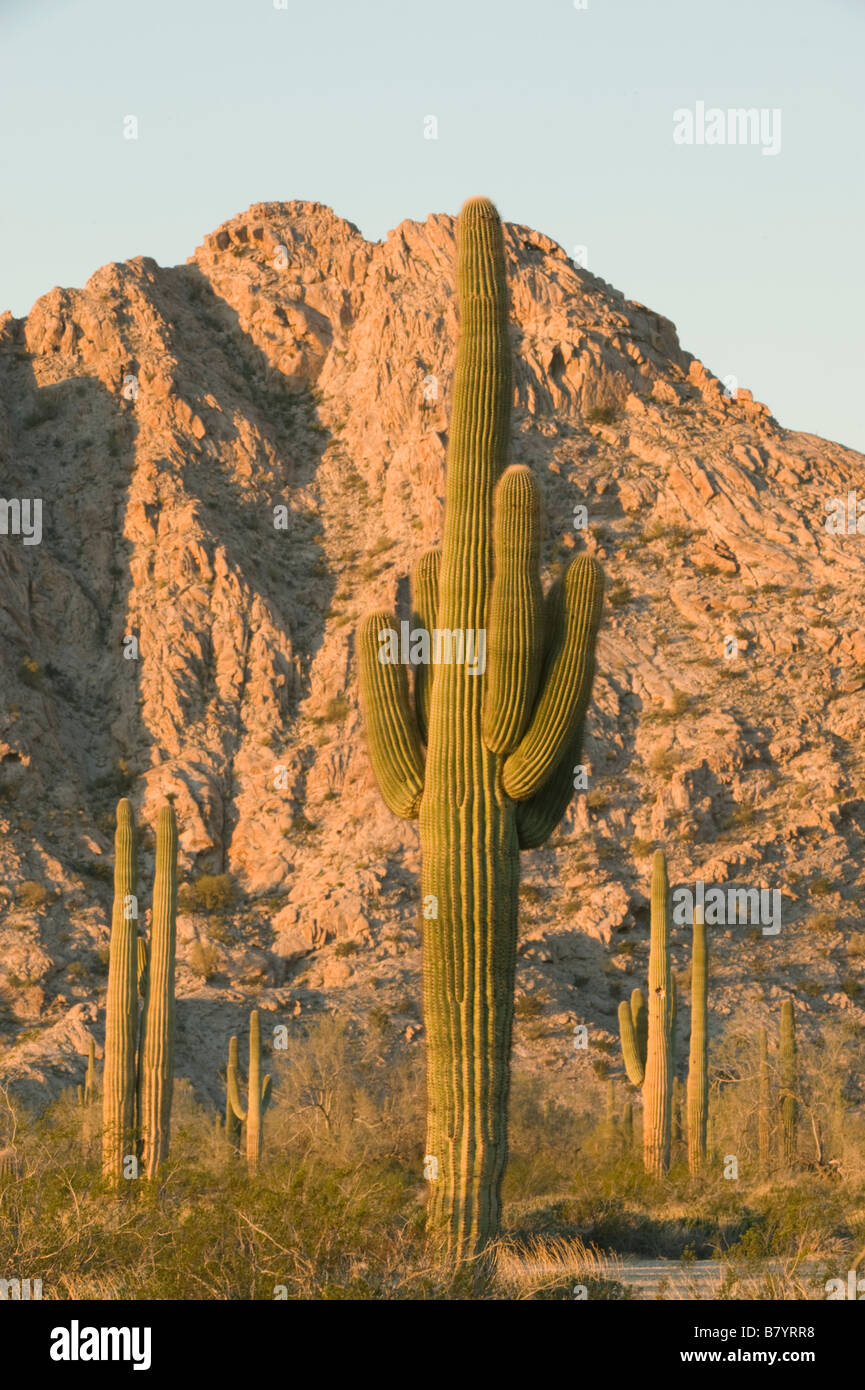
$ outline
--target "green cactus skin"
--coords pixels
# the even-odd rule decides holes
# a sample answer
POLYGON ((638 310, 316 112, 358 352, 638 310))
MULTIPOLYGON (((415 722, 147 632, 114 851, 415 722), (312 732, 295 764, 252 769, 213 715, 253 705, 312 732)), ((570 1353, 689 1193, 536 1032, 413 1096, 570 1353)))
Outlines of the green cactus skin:
POLYGON ((225 1132, 227 1142, 233 1154, 239 1157, 241 1140, 242 1121, 236 1112, 232 1099, 232 1094, 236 1096, 238 1105, 240 1104, 238 1087, 239 1067, 238 1038, 234 1036, 229 1039, 229 1046, 226 1082, 225 1132))
POLYGON ((628 1078, 634 1086, 642 1087, 645 1074, 648 1020, 643 993, 638 987, 632 991, 630 1002, 621 1001, 618 1007, 618 1015, 620 1038, 624 1062, 628 1078))
POLYGON ((148 1180, 156 1178, 168 1155, 173 1079, 178 838, 174 809, 169 805, 161 808, 157 826, 155 875, 149 957, 147 964, 147 986, 142 1023, 142 1042, 139 1063, 140 1109, 140 1131, 144 1175, 148 1180))
POLYGON ((696 908, 694 914, 691 977, 691 1021, 687 1091, 688 1153, 689 1170, 694 1177, 700 1172, 705 1162, 707 1150, 708 1078, 708 1051, 707 1028, 708 994, 708 960, 706 930, 701 909, 696 908))
POLYGON ((263 1118, 271 1097, 271 1078, 268 1074, 261 1082, 260 1024, 258 1010, 253 1010, 250 1015, 250 1028, 247 1096, 247 1106, 243 1107, 240 1098, 238 1079, 236 1038, 231 1040, 229 1046, 229 1066, 227 1076, 227 1103, 233 1109, 236 1120, 246 1123, 246 1151, 248 1171, 253 1174, 259 1170, 262 1144, 263 1118), (234 1064, 232 1067, 232 1043, 234 1043, 234 1064))
POLYGON ((759 1034, 758 1110, 757 1115, 758 1139, 758 1159, 761 1176, 765 1177, 769 1174, 771 1162, 770 1097, 770 1069, 768 1051, 768 1037, 766 1028, 761 1028, 759 1034))
POLYGON ((11 1147, 0 1148, 0 1181, 7 1179, 12 1179, 17 1176, 18 1168, 17 1155, 15 1149, 11 1147))
POLYGON ((126 798, 118 803, 115 845, 114 899, 111 930, 103 1077, 103 1111, 102 1166, 104 1176, 114 1184, 122 1180, 124 1158, 135 1151, 136 1051, 138 1026, 136 918, 131 901, 137 893, 135 826, 131 805, 126 798))
POLYGON ((780 1039, 781 1132, 783 1161, 786 1168, 791 1169, 795 1164, 797 1153, 797 1055, 793 1004, 791 1000, 784 1000, 781 1006, 780 1039))
POLYGON ((648 1037, 644 1086, 644 1165, 647 1172, 659 1177, 666 1175, 670 1163, 672 1078, 671 1029, 673 1010, 669 934, 669 889, 664 851, 657 851, 654 857, 651 894, 651 921, 648 996, 648 1037))
POLYGON ((507 292, 502 226, 491 202, 480 197, 465 203, 457 228, 460 325, 448 452, 444 536, 434 603, 429 582, 412 606, 434 615, 440 631, 490 633, 485 676, 473 675, 466 664, 440 662, 424 673, 420 708, 410 709, 404 672, 378 661, 378 632, 396 623, 390 614, 373 613, 358 632, 361 695, 371 759, 386 804, 399 815, 420 818, 424 915, 423 992, 427 1040, 427 1154, 434 1161, 428 1210, 429 1231, 456 1260, 480 1251, 499 1232, 501 1180, 506 1159, 506 1124, 513 1011, 520 847, 538 846, 561 817, 572 794, 580 731, 591 691, 603 586, 599 565, 587 556, 578 557, 544 603, 544 658, 540 661, 538 589, 529 573, 536 550, 536 495, 527 469, 505 470, 512 391, 507 292), (496 753, 484 739, 484 730, 502 751, 496 753), (534 673, 518 668, 532 660, 534 673))

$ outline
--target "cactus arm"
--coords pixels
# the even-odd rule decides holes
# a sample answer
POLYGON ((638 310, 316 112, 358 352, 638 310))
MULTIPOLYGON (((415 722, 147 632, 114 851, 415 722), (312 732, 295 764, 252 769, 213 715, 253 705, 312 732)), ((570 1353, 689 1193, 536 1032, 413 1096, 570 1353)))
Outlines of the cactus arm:
POLYGON ((155 1178, 168 1156, 173 1082, 178 836, 173 806, 167 805, 161 809, 157 825, 155 873, 147 991, 145 1003, 140 1064, 141 1124, 144 1173, 149 1180, 155 1178))
POLYGON ((647 1055, 648 1033, 648 1012, 641 988, 632 989, 630 1000, 630 1008, 635 1034, 638 1055, 642 1066, 644 1069, 647 1055))
MULTIPOLYGON (((439 549, 433 549, 422 554, 412 567, 411 580, 412 612, 412 628, 426 631, 432 637, 436 622, 441 555, 439 549)), ((427 743, 429 715, 434 669, 431 663, 419 663, 414 670, 414 708, 416 723, 422 742, 427 743)))
POLYGON ((618 1007, 618 1016, 621 1046, 624 1064, 628 1078, 634 1086, 639 1087, 643 1085, 645 1068, 644 1061, 639 1052, 636 1034, 629 1004, 623 1000, 618 1007))
POLYGON ((136 1049, 138 1024, 136 922, 128 903, 137 890, 135 828, 131 805, 126 798, 118 803, 115 842, 114 894, 110 945, 103 1079, 103 1115, 102 1160, 103 1173, 112 1183, 122 1179, 124 1158, 135 1150, 136 1049))
POLYGON ((269 1106, 271 1100, 272 1090, 272 1079, 269 1074, 264 1077, 262 1084, 261 1103, 262 1116, 269 1106))
POLYGON ((540 520, 537 488, 530 468, 514 465, 505 470, 494 491, 493 555, 494 571, 487 628, 486 675, 483 734, 487 748, 498 754, 507 755, 517 746, 529 720, 535 698, 542 659, 543 637, 543 598, 539 574, 540 520))
POLYGON ((594 648, 601 615, 603 592, 603 576, 598 562, 582 554, 571 563, 562 583, 554 586, 549 605, 547 658, 541 689, 530 723, 519 745, 503 764, 503 785, 508 795, 517 801, 527 800, 550 777, 584 717, 590 696, 594 673, 594 648))
POLYGON ((646 1171, 657 1176, 665 1176, 670 1164, 672 1079, 670 1036, 670 1002, 671 980, 669 941, 669 891, 665 855, 659 850, 654 856, 651 896, 651 924, 648 1005, 648 1035, 644 1097, 644 1164, 646 1171))
POLYGON ((227 1086, 226 1127, 229 1138, 233 1136, 239 1140, 239 1123, 246 1122, 247 1112, 241 1101, 239 1087, 238 1039, 234 1035, 229 1042, 229 1054, 226 1080, 227 1086), (237 1123, 230 1123, 229 1116, 237 1123))
POLYGON ((383 650, 379 634, 388 628, 397 631, 395 618, 381 610, 367 616, 358 632, 358 643, 361 701, 371 762, 383 798, 391 811, 406 820, 416 817, 423 792, 423 755, 416 722, 410 705, 406 668, 401 662, 379 660, 383 650))
POLYGON ((550 777, 529 799, 516 803, 516 818, 520 849, 537 849, 546 842, 552 832, 561 821, 573 797, 575 770, 581 760, 585 720, 581 720, 570 742, 550 777))
POLYGON ((707 1023, 708 989, 708 961, 706 931, 702 911, 697 907, 694 914, 691 977, 691 1025, 687 1090, 688 1154, 689 1168, 692 1175, 698 1175, 705 1161, 707 1148, 708 1074, 707 1023))

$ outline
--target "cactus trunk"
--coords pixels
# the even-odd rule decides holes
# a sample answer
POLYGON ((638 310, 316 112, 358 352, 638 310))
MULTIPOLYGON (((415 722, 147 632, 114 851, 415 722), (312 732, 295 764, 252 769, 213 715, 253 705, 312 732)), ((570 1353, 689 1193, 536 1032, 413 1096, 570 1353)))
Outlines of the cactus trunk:
POLYGON ((103 1119, 102 1164, 104 1174, 111 1182, 119 1182, 124 1173, 124 1160, 135 1152, 136 1051, 138 1026, 137 965, 137 886, 135 828, 131 805, 125 798, 118 804, 115 844, 114 897, 111 928, 103 1082, 103 1119))
POLYGON ((651 897, 651 921, 648 1002, 648 1036, 644 1088, 644 1164, 646 1171, 657 1176, 665 1176, 670 1165, 672 1078, 671 1036, 673 1003, 669 941, 669 895, 665 856, 661 850, 654 857, 651 897))
MULTIPOLYGON (((156 858, 151 937, 147 965, 147 984, 142 1026, 142 1040, 139 1071, 140 1097, 140 1130, 144 1174, 149 1179, 156 1177, 168 1154, 173 1080, 177 875, 177 827, 173 808, 165 805, 160 813, 157 827, 156 858)), ((138 953, 136 949, 136 974, 138 969, 138 953)))
POLYGON ((707 1009, 708 1001, 708 967, 706 929, 701 909, 697 908, 694 913, 691 976, 691 1022, 687 1092, 688 1146, 689 1169, 692 1175, 697 1175, 705 1162, 707 1148, 708 1074, 707 1009))

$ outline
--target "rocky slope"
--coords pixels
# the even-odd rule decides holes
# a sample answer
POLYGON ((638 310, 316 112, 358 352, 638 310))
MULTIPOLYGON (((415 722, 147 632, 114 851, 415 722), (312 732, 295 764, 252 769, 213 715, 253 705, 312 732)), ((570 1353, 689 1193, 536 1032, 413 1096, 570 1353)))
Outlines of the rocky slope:
MULTIPOLYGON (((0 534, 0 1023, 3 1075, 32 1099, 81 1078, 90 1030, 102 1046, 114 802, 127 790, 148 827, 165 795, 175 796, 187 887, 179 929, 178 1072, 215 1100, 225 1043, 254 1001, 278 1023, 332 1011, 420 1047, 417 831, 388 814, 372 784, 357 707, 353 636, 359 614, 384 602, 405 611, 409 563, 440 536, 455 322, 453 218, 404 223, 378 245, 317 203, 256 204, 209 236, 185 266, 162 269, 147 257, 101 268, 82 290, 51 290, 24 320, 0 317, 0 453, 3 496, 44 500, 41 545, 0 534)), ((554 242, 523 226, 507 226, 515 369, 512 459, 533 465, 545 495, 547 573, 584 545, 603 560, 610 584, 586 754, 588 783, 548 848, 525 856, 516 1051, 525 1065, 559 1070, 564 1084, 589 1058, 573 1050, 573 1024, 588 1022, 594 1046, 610 1049, 617 999, 646 977, 648 848, 667 845, 673 881, 780 889, 783 926, 774 937, 740 924, 713 930, 713 1022, 740 1008, 763 1020, 792 989, 802 1025, 833 1010, 862 1023, 865 644, 865 536, 826 531, 826 500, 865 486, 865 458, 833 443, 784 430, 744 389, 734 397, 679 345, 673 324, 573 264, 554 242)), ((688 929, 674 932, 677 968, 686 967, 688 929)), ((152 837, 145 836, 143 885, 150 884, 152 837)))

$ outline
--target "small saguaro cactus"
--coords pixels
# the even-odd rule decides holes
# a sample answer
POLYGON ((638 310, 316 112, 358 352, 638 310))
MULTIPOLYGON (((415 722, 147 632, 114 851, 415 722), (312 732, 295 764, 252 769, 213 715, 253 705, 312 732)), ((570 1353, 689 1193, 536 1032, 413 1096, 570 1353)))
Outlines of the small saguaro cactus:
POLYGON ((696 907, 694 911, 691 974, 691 1021, 687 1091, 688 1155, 689 1169, 692 1175, 698 1175, 705 1161, 707 1149, 708 1083, 708 1050, 707 1027, 708 985, 708 963, 706 930, 702 908, 696 907))
POLYGON ((620 1003, 618 1013, 623 1058, 628 1076, 633 1085, 642 1086, 644 1103, 643 1126, 644 1166, 647 1171, 661 1177, 669 1170, 671 1142, 673 1070, 672 1041, 676 1006, 670 956, 669 929, 669 890, 664 852, 658 850, 654 856, 652 878, 648 1005, 646 1009, 641 990, 632 991, 630 1004, 620 1003))
POLYGON ((792 1000, 784 1000, 781 1006, 780 1037, 781 1136, 782 1140, 782 1156, 785 1167, 793 1168, 797 1153, 797 1054, 793 1005, 792 1000))
POLYGON ((110 945, 103 1087, 103 1174, 115 1184, 127 1174, 126 1161, 139 1158, 139 1143, 146 1177, 154 1178, 168 1153, 173 1072, 174 996, 177 888, 177 828, 172 806, 161 809, 157 827, 155 879, 150 950, 138 932, 138 912, 135 828, 130 802, 124 798, 118 805, 115 844, 115 888, 110 945), (143 1012, 139 1018, 139 991, 143 1002, 143 1012))
POLYGON ((229 1041, 228 1061, 226 1076, 226 1094, 225 1129, 226 1139, 233 1154, 238 1157, 240 1150, 242 1121, 235 1111, 231 1098, 233 1092, 237 1092, 239 1100, 238 1084, 239 1072, 238 1039, 233 1035, 229 1041))
POLYGON ((413 703, 405 668, 393 653, 399 628, 393 614, 376 610, 365 619, 358 635, 361 699, 372 766, 385 802, 396 815, 419 820, 422 859, 424 1012, 427 1034, 427 1156, 432 1159, 428 1227, 455 1260, 478 1253, 499 1232, 501 1183, 507 1155, 507 1112, 515 979, 520 849, 538 848, 557 825, 571 800, 594 671, 594 647, 601 614, 603 580, 596 560, 579 554, 544 600, 539 579, 539 496, 533 473, 527 465, 507 466, 513 389, 504 239, 499 215, 489 199, 473 198, 462 208, 457 229, 457 282, 460 322, 447 457, 444 533, 441 549, 424 557, 413 571, 412 607, 416 626, 432 645, 430 662, 419 651, 413 703), (453 657, 456 639, 478 646, 484 638, 487 664, 453 657), (443 657, 436 658, 435 634, 449 643, 443 657))
MULTIPOLYGON (((147 955, 146 982, 141 1032, 142 1038, 139 1066, 140 1103, 139 1117, 144 1173, 149 1180, 155 1177, 168 1155, 173 1078, 177 888, 177 830, 174 808, 167 804, 160 811, 157 827, 155 874, 150 943, 147 955)), ((136 971, 139 958, 136 952, 136 971)))
POLYGON ((261 1058, 259 1013, 254 1009, 250 1015, 249 1054, 246 1108, 241 1105, 237 1061, 237 1038, 231 1038, 229 1045, 229 1065, 227 1073, 228 1102, 236 1119, 246 1124, 246 1153, 249 1173, 255 1173, 259 1167, 262 1143, 263 1117, 271 1098, 271 1077, 267 1075, 261 1080, 261 1058))
POLYGON ((770 1088, 770 1068, 768 1052, 768 1037, 766 1028, 760 1028, 759 1034, 758 1093, 757 1119, 758 1143, 758 1157, 760 1172, 763 1177, 768 1175, 771 1161, 770 1088))
POLYGON ((78 1093, 79 1103, 85 1107, 92 1105, 96 1098, 97 1086, 96 1069, 95 1042, 92 1036, 89 1040, 88 1053, 88 1062, 85 1074, 84 1086, 78 1085, 78 1093))
POLYGON ((672 1107, 671 1136, 672 1144, 674 1148, 683 1142, 685 1130, 683 1123, 683 1109, 684 1105, 683 1086, 680 1078, 675 1076, 673 1082, 672 1107))
POLYGON ((623 1109, 621 1122, 622 1140, 622 1145, 625 1153, 629 1154, 633 1148, 634 1136, 633 1107, 631 1102, 625 1102, 623 1109))

